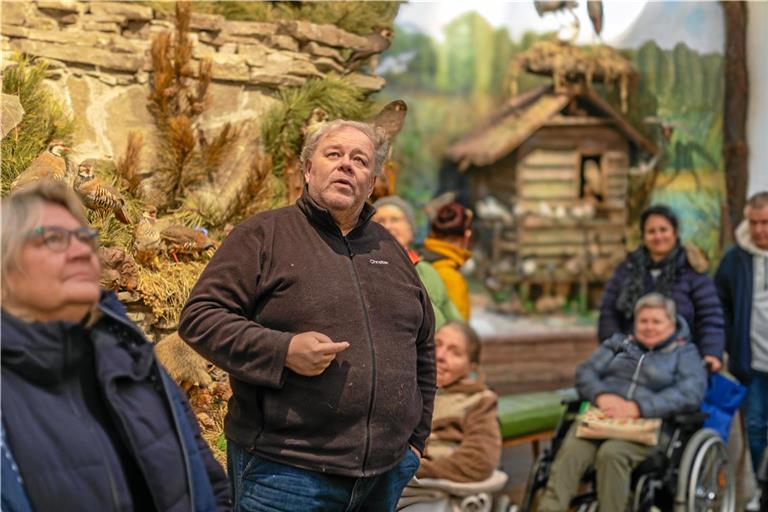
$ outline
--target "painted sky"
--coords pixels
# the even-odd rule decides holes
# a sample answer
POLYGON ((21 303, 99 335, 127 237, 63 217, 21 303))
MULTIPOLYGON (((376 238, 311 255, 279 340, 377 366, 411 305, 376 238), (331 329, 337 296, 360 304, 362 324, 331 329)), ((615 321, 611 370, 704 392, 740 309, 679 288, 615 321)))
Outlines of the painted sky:
MULTIPOLYGON (((664 48, 671 48, 681 41, 701 52, 722 52, 724 38, 720 6, 715 2, 704 1, 698 2, 670 1, 666 2, 647 2, 643 0, 611 1, 604 1, 604 20, 603 39, 609 44, 622 47, 638 47, 651 38, 664 48)), ((567 21, 567 15, 546 14, 543 18, 539 17, 531 0, 521 1, 477 0, 473 2, 448 0, 444 1, 412 1, 401 6, 396 23, 429 34, 438 40, 443 40, 442 27, 465 12, 474 10, 496 27, 506 26, 514 40, 526 31, 557 31, 563 21, 567 21)), ((581 1, 576 13, 580 21, 581 28, 577 43, 594 43, 594 36, 586 10, 586 1, 581 1)))

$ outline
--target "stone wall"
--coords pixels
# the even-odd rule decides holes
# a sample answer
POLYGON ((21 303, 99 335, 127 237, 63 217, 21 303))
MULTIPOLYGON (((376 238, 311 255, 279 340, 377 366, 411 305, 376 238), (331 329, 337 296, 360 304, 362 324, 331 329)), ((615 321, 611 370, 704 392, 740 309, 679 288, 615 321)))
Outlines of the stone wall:
MULTIPOLYGON (((80 157, 118 157, 124 150, 129 130, 143 132, 147 141, 152 142, 153 121, 147 109, 151 66, 150 49, 153 36, 162 31, 174 31, 173 20, 149 7, 130 2, 91 2, 70 0, 2 1, 0 8, 3 66, 9 65, 14 51, 45 58, 52 64, 48 83, 70 109, 76 120, 75 149, 80 157)), ((203 116, 200 128, 206 131, 217 129, 227 122, 248 121, 253 131, 258 129, 258 120, 275 102, 274 95, 281 87, 300 85, 310 78, 333 72, 345 74, 358 86, 369 92, 377 91, 385 85, 383 78, 350 71, 347 66, 351 53, 370 50, 372 44, 368 38, 344 31, 332 25, 318 25, 303 21, 289 21, 274 23, 227 21, 222 16, 193 13, 190 30, 194 61, 208 57, 212 62, 211 104, 203 116)))

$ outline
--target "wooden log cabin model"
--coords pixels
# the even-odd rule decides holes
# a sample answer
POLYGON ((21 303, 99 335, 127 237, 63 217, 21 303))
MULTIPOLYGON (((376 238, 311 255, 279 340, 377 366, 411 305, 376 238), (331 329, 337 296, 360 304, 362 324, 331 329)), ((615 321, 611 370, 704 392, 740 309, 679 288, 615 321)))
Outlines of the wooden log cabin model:
POLYGON ((475 230, 478 236, 482 276, 491 290, 512 289, 538 312, 544 313, 560 310, 569 299, 575 299, 582 308, 595 304, 599 291, 625 253, 625 228, 627 221, 627 197, 630 169, 655 160, 658 149, 629 122, 622 112, 626 110, 628 90, 636 74, 630 63, 612 48, 603 45, 585 48, 577 47, 566 41, 542 41, 517 56, 511 65, 513 75, 520 70, 550 77, 550 83, 514 96, 503 104, 480 126, 462 137, 447 149, 445 168, 454 169, 454 181, 468 188, 478 219, 475 230), (619 107, 614 107, 596 91, 596 84, 618 88, 619 107))

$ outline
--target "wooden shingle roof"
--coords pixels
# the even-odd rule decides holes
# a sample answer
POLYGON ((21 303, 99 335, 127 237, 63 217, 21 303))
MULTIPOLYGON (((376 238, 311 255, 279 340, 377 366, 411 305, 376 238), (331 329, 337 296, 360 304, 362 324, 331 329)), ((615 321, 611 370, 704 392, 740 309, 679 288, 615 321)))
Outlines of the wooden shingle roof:
POLYGON ((465 135, 449 147, 446 153, 447 158, 457 163, 460 170, 464 171, 471 166, 479 167, 494 164, 512 152, 553 117, 557 115, 575 98, 587 103, 604 116, 614 122, 616 126, 636 146, 651 154, 655 154, 657 150, 654 144, 647 139, 607 102, 590 89, 586 89, 579 93, 567 92, 555 92, 551 86, 543 86, 522 94, 505 103, 500 110, 491 115, 481 126, 465 135))

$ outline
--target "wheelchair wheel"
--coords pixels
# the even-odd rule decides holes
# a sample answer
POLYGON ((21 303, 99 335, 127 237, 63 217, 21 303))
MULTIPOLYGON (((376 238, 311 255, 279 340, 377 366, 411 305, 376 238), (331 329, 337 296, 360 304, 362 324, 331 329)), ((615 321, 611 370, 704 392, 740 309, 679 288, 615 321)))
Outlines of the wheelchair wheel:
POLYGON ((694 434, 686 445, 680 463, 677 483, 676 498, 676 512, 731 512, 735 510, 735 485, 732 466, 729 461, 725 444, 717 433, 711 429, 701 429, 694 434))
POLYGON ((633 497, 632 512, 646 512, 648 508, 645 503, 649 492, 652 492, 650 488, 651 480, 650 475, 642 475, 638 480, 633 493, 633 497))
POLYGON ((547 480, 549 476, 549 461, 545 460, 545 454, 541 454, 536 460, 529 473, 523 498, 521 512, 532 512, 537 510, 539 501, 545 489, 547 480))

